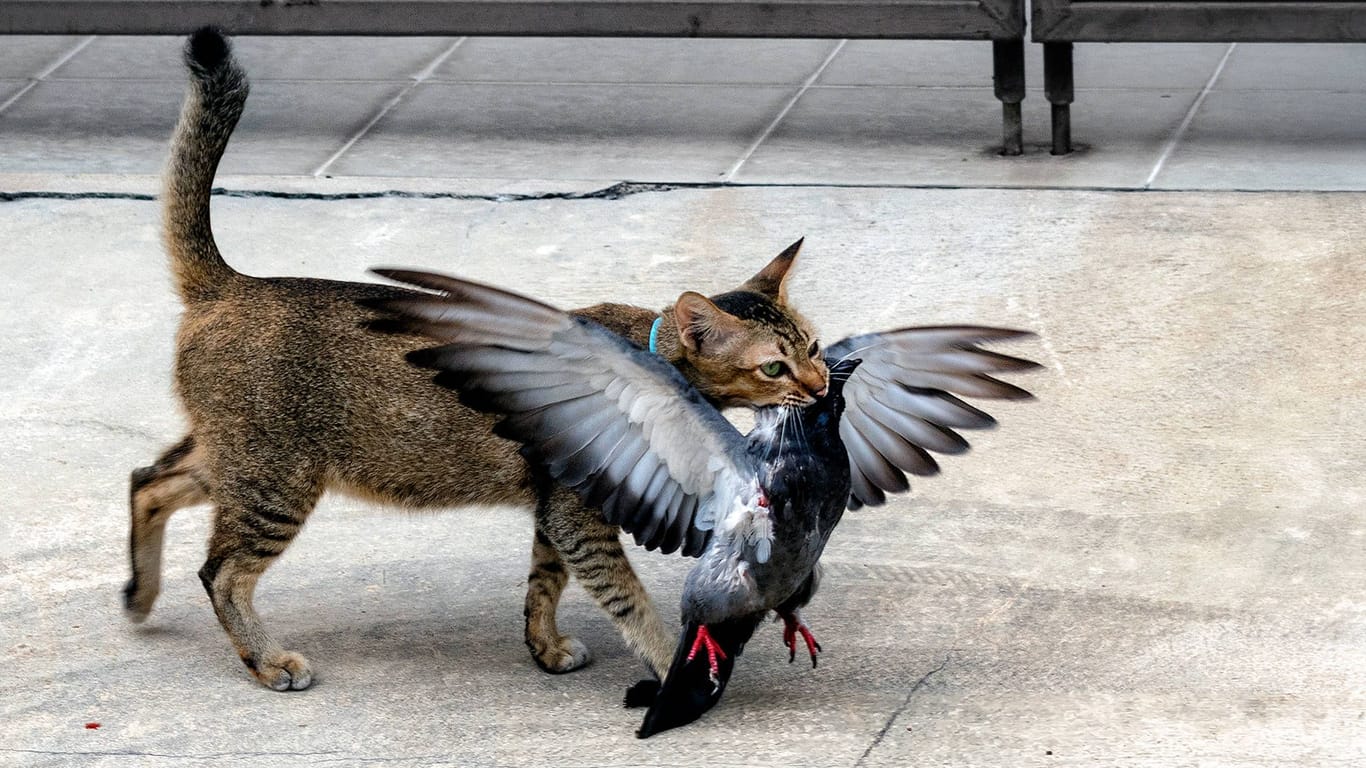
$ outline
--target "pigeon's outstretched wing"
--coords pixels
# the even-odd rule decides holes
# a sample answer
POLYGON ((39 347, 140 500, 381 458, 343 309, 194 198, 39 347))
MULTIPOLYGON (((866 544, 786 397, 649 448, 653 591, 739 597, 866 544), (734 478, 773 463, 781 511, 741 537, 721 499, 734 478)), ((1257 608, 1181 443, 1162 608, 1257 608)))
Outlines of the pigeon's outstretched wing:
POLYGON ((1031 338, 1030 332, 977 326, 912 327, 851 337, 828 347, 825 354, 828 364, 853 355, 864 361, 844 387, 846 408, 839 431, 850 457, 852 481, 849 509, 884 503, 886 492, 903 492, 909 488, 905 473, 928 476, 938 472, 938 465, 928 452, 958 454, 968 449, 968 442, 953 430, 986 428, 996 424, 991 416, 954 396, 1018 400, 1031 397, 1027 391, 997 379, 993 375, 1029 370, 1040 367, 1034 362, 981 349, 979 343, 1031 338))
POLYGON ((380 269, 378 275, 438 292, 366 302, 396 317, 400 327, 427 336, 443 345, 409 353, 411 363, 440 371, 437 381, 458 391, 462 402, 477 409, 504 415, 495 428, 497 434, 523 443, 532 457, 560 483, 579 492, 589 506, 601 508, 607 520, 634 534, 639 544, 668 553, 681 549, 685 555, 700 556, 715 525, 730 510, 716 509, 717 487, 725 494, 756 476, 739 432, 706 401, 673 366, 592 322, 500 289, 430 273, 380 269))

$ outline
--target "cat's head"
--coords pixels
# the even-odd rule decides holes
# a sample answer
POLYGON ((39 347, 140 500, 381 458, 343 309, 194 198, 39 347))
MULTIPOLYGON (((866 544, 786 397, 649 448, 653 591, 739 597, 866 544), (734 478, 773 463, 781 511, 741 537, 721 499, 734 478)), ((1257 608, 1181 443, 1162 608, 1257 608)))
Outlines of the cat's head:
POLYGON ((708 298, 692 291, 682 294, 673 308, 683 358, 699 375, 691 377, 705 395, 724 406, 810 405, 827 390, 828 373, 820 343, 807 320, 787 304, 786 279, 803 241, 796 241, 738 289, 708 298))

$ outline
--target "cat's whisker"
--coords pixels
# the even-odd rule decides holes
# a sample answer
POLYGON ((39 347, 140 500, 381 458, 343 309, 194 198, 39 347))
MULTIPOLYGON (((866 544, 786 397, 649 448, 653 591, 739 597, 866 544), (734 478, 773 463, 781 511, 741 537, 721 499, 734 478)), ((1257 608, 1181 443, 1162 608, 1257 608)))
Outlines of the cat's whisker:
POLYGON ((879 341, 874 342, 855 349, 847 353, 833 364, 827 364, 829 368, 833 368, 852 358, 861 353, 878 345, 879 341))

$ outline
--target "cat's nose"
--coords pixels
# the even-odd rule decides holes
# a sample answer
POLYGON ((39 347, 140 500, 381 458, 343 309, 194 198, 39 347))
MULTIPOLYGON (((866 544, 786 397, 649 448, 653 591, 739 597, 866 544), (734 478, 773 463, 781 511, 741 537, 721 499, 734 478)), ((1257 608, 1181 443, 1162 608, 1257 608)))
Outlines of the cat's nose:
POLYGON ((803 388, 814 397, 818 398, 824 396, 828 390, 828 379, 824 371, 810 370, 801 372, 797 375, 803 388))

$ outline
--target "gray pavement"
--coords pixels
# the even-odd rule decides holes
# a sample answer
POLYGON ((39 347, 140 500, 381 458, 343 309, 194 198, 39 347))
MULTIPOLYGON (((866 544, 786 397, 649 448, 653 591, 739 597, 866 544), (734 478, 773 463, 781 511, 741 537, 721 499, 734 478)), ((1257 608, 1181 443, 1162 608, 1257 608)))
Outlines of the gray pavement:
MULTIPOLYGON (((65 193, 0 201, 3 272, 0 483, 0 766, 428 765, 1003 766, 1366 766, 1366 445, 1357 426, 1366 420, 1365 196, 1366 176, 1361 49, 1344 46, 1097 46, 1078 49, 1077 156, 1053 159, 1043 152, 1045 102, 1031 90, 1028 157, 994 157, 999 115, 985 78, 990 49, 976 44, 666 41, 347 40, 341 53, 316 40, 245 40, 240 50, 258 84, 224 166, 224 186, 244 193, 214 198, 215 227, 227 258, 244 272, 360 279, 375 264, 433 267, 527 291, 563 306, 615 299, 662 306, 682 289, 726 289, 799 235, 808 241, 791 293, 827 337, 909 323, 980 322, 1034 328, 1040 339, 1014 349, 1047 365, 1027 381, 1039 401, 992 406, 1003 424, 901 500, 847 516, 827 551, 828 577, 808 616, 827 648, 819 670, 788 664, 774 626, 753 641, 722 704, 696 725, 639 743, 619 696, 643 672, 595 606, 572 587, 560 620, 594 650, 592 666, 559 678, 539 673, 521 644, 521 598, 532 526, 525 509, 407 515, 331 497, 258 590, 257 605, 282 641, 312 658, 319 682, 305 693, 272 694, 249 680, 218 627, 198 582, 208 510, 183 510, 169 527, 165 591, 147 625, 126 624, 117 605, 126 567, 126 475, 181 434, 168 376, 178 310, 160 247, 154 182, 183 85, 171 39, 0 39, 0 192, 65 193), (665 184, 624 195, 549 200, 535 192, 588 192, 622 180, 665 184), (666 185, 697 181, 766 184, 689 190, 666 185)), ((687 562, 636 551, 634 559, 663 609, 673 611, 687 562)))
MULTIPOLYGON (((1366 190, 1366 46, 1249 44, 1079 45, 1074 132, 1080 151, 1066 158, 1050 157, 1040 46, 1028 46, 1030 93, 1024 104, 1027 156, 999 158, 1000 109, 991 92, 989 44, 973 42, 368 38, 242 38, 238 48, 257 86, 223 173, 318 178, 426 177, 504 180, 692 182, 1196 189, 1366 190)), ((176 38, 9 37, 0 53, 0 174, 157 174, 183 86, 176 38)))

